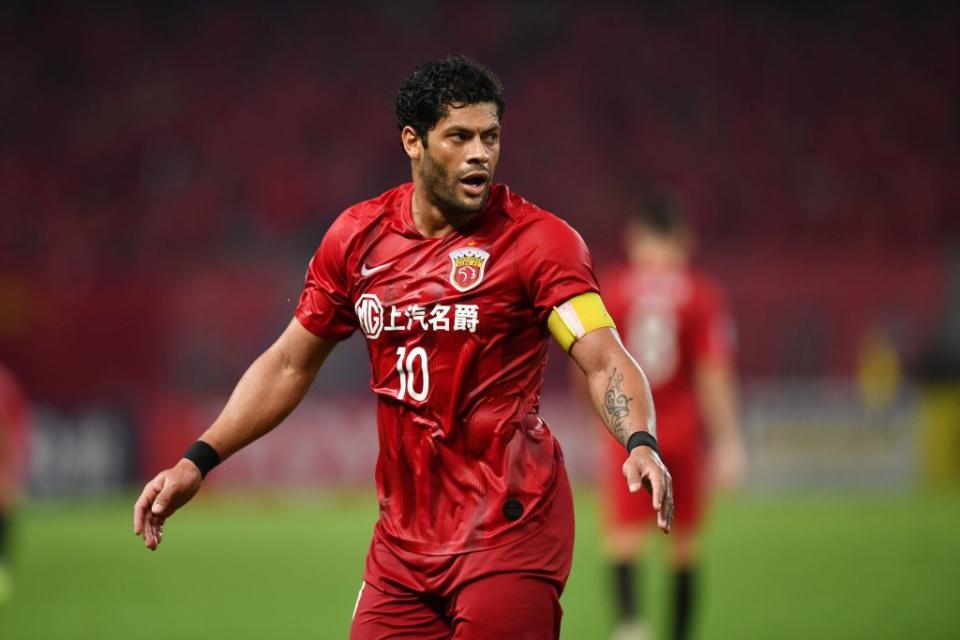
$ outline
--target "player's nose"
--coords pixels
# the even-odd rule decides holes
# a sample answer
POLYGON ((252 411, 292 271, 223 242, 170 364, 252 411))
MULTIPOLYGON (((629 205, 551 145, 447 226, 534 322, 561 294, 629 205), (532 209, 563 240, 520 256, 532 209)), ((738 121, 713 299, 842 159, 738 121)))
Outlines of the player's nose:
POLYGON ((490 150, 483 140, 481 136, 475 136, 471 141, 467 147, 467 161, 471 163, 483 162, 484 163, 488 161, 490 157, 490 150))

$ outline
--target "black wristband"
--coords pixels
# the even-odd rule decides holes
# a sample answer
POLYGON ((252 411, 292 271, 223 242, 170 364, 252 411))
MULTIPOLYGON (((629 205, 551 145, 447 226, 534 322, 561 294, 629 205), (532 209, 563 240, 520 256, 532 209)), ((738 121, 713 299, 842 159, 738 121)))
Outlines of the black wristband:
POLYGON ((628 439, 626 446, 628 453, 638 446, 645 446, 651 449, 659 455, 660 455, 656 438, 646 431, 639 431, 632 433, 628 439))
POLYGON ((202 440, 198 440, 184 453, 183 458, 190 460, 199 468, 201 475, 205 478, 208 473, 221 462, 220 456, 214 448, 202 440))

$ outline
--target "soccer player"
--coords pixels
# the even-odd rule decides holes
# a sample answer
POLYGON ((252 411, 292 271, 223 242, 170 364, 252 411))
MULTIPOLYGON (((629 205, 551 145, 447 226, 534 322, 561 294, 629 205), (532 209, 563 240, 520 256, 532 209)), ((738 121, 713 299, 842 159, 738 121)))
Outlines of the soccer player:
POLYGON ((11 372, 0 364, 0 605, 8 600, 13 590, 12 578, 9 568, 9 532, 13 511, 16 505, 20 479, 25 469, 27 432, 30 420, 30 410, 25 394, 11 372))
POLYGON ((599 297, 589 254, 580 236, 564 222, 492 180, 500 152, 501 117, 505 106, 499 81, 490 71, 466 57, 448 57, 421 65, 401 87, 396 104, 400 140, 411 164, 413 181, 346 210, 329 228, 310 264, 294 319, 276 342, 249 367, 217 420, 174 466, 149 481, 134 508, 134 528, 152 550, 162 541, 164 520, 198 491, 206 471, 276 426, 299 403, 334 345, 358 330, 364 335, 371 363, 371 388, 376 396, 379 451, 376 476, 380 509, 353 618, 351 638, 543 638, 559 636, 560 596, 570 568, 573 538, 572 499, 560 448, 538 411, 549 336, 555 337, 586 374, 594 402, 623 452, 623 473, 631 491, 650 489, 660 528, 669 531, 673 512, 671 479, 656 450, 654 408, 643 372, 622 346, 599 297))
MULTIPOLYGON (((705 480, 715 488, 735 488, 743 478, 745 459, 738 418, 733 360, 733 325, 720 287, 689 264, 693 245, 691 228, 675 208, 644 208, 627 227, 625 238, 629 263, 602 280, 602 291, 629 351, 636 355, 651 384, 659 418, 664 426, 658 442, 673 474, 677 506, 675 527, 669 542, 669 563, 673 571, 674 595, 673 638, 685 638, 688 634, 694 595, 694 580, 697 555, 696 536, 704 500, 705 480)), ((647 547, 647 527, 655 513, 614 481, 617 453, 606 446, 601 495, 605 496, 605 545, 612 567, 618 622, 615 639, 647 639, 651 634, 641 615, 634 573, 636 559, 647 547)))

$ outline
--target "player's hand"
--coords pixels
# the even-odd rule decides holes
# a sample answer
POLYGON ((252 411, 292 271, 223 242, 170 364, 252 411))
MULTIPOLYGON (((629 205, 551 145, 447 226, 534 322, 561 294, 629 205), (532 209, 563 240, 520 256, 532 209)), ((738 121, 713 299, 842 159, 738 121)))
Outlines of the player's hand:
POLYGON ((639 446, 634 448, 623 465, 622 470, 627 481, 629 492, 634 493, 645 487, 651 494, 653 507, 657 512, 657 526, 667 534, 671 530, 674 514, 674 508, 672 482, 671 475, 657 453, 645 446, 639 446))
POLYGON ((194 496, 202 485, 202 476, 197 466, 189 460, 182 459, 173 467, 163 471, 147 484, 134 506, 133 521, 135 534, 142 537, 147 548, 155 551, 162 540, 164 521, 194 496))
POLYGON ((738 489, 742 484, 746 474, 747 464, 747 458, 744 446, 740 439, 731 437, 719 441, 713 444, 711 448, 708 468, 712 480, 711 485, 720 489, 729 491, 738 489))

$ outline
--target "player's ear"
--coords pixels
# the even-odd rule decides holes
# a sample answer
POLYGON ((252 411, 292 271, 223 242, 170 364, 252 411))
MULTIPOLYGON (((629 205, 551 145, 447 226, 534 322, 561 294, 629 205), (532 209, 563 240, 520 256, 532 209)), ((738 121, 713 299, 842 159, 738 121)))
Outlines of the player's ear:
POLYGON ((406 125, 401 132, 401 141, 405 151, 411 160, 419 160, 423 152, 423 146, 421 138, 413 127, 406 125))

